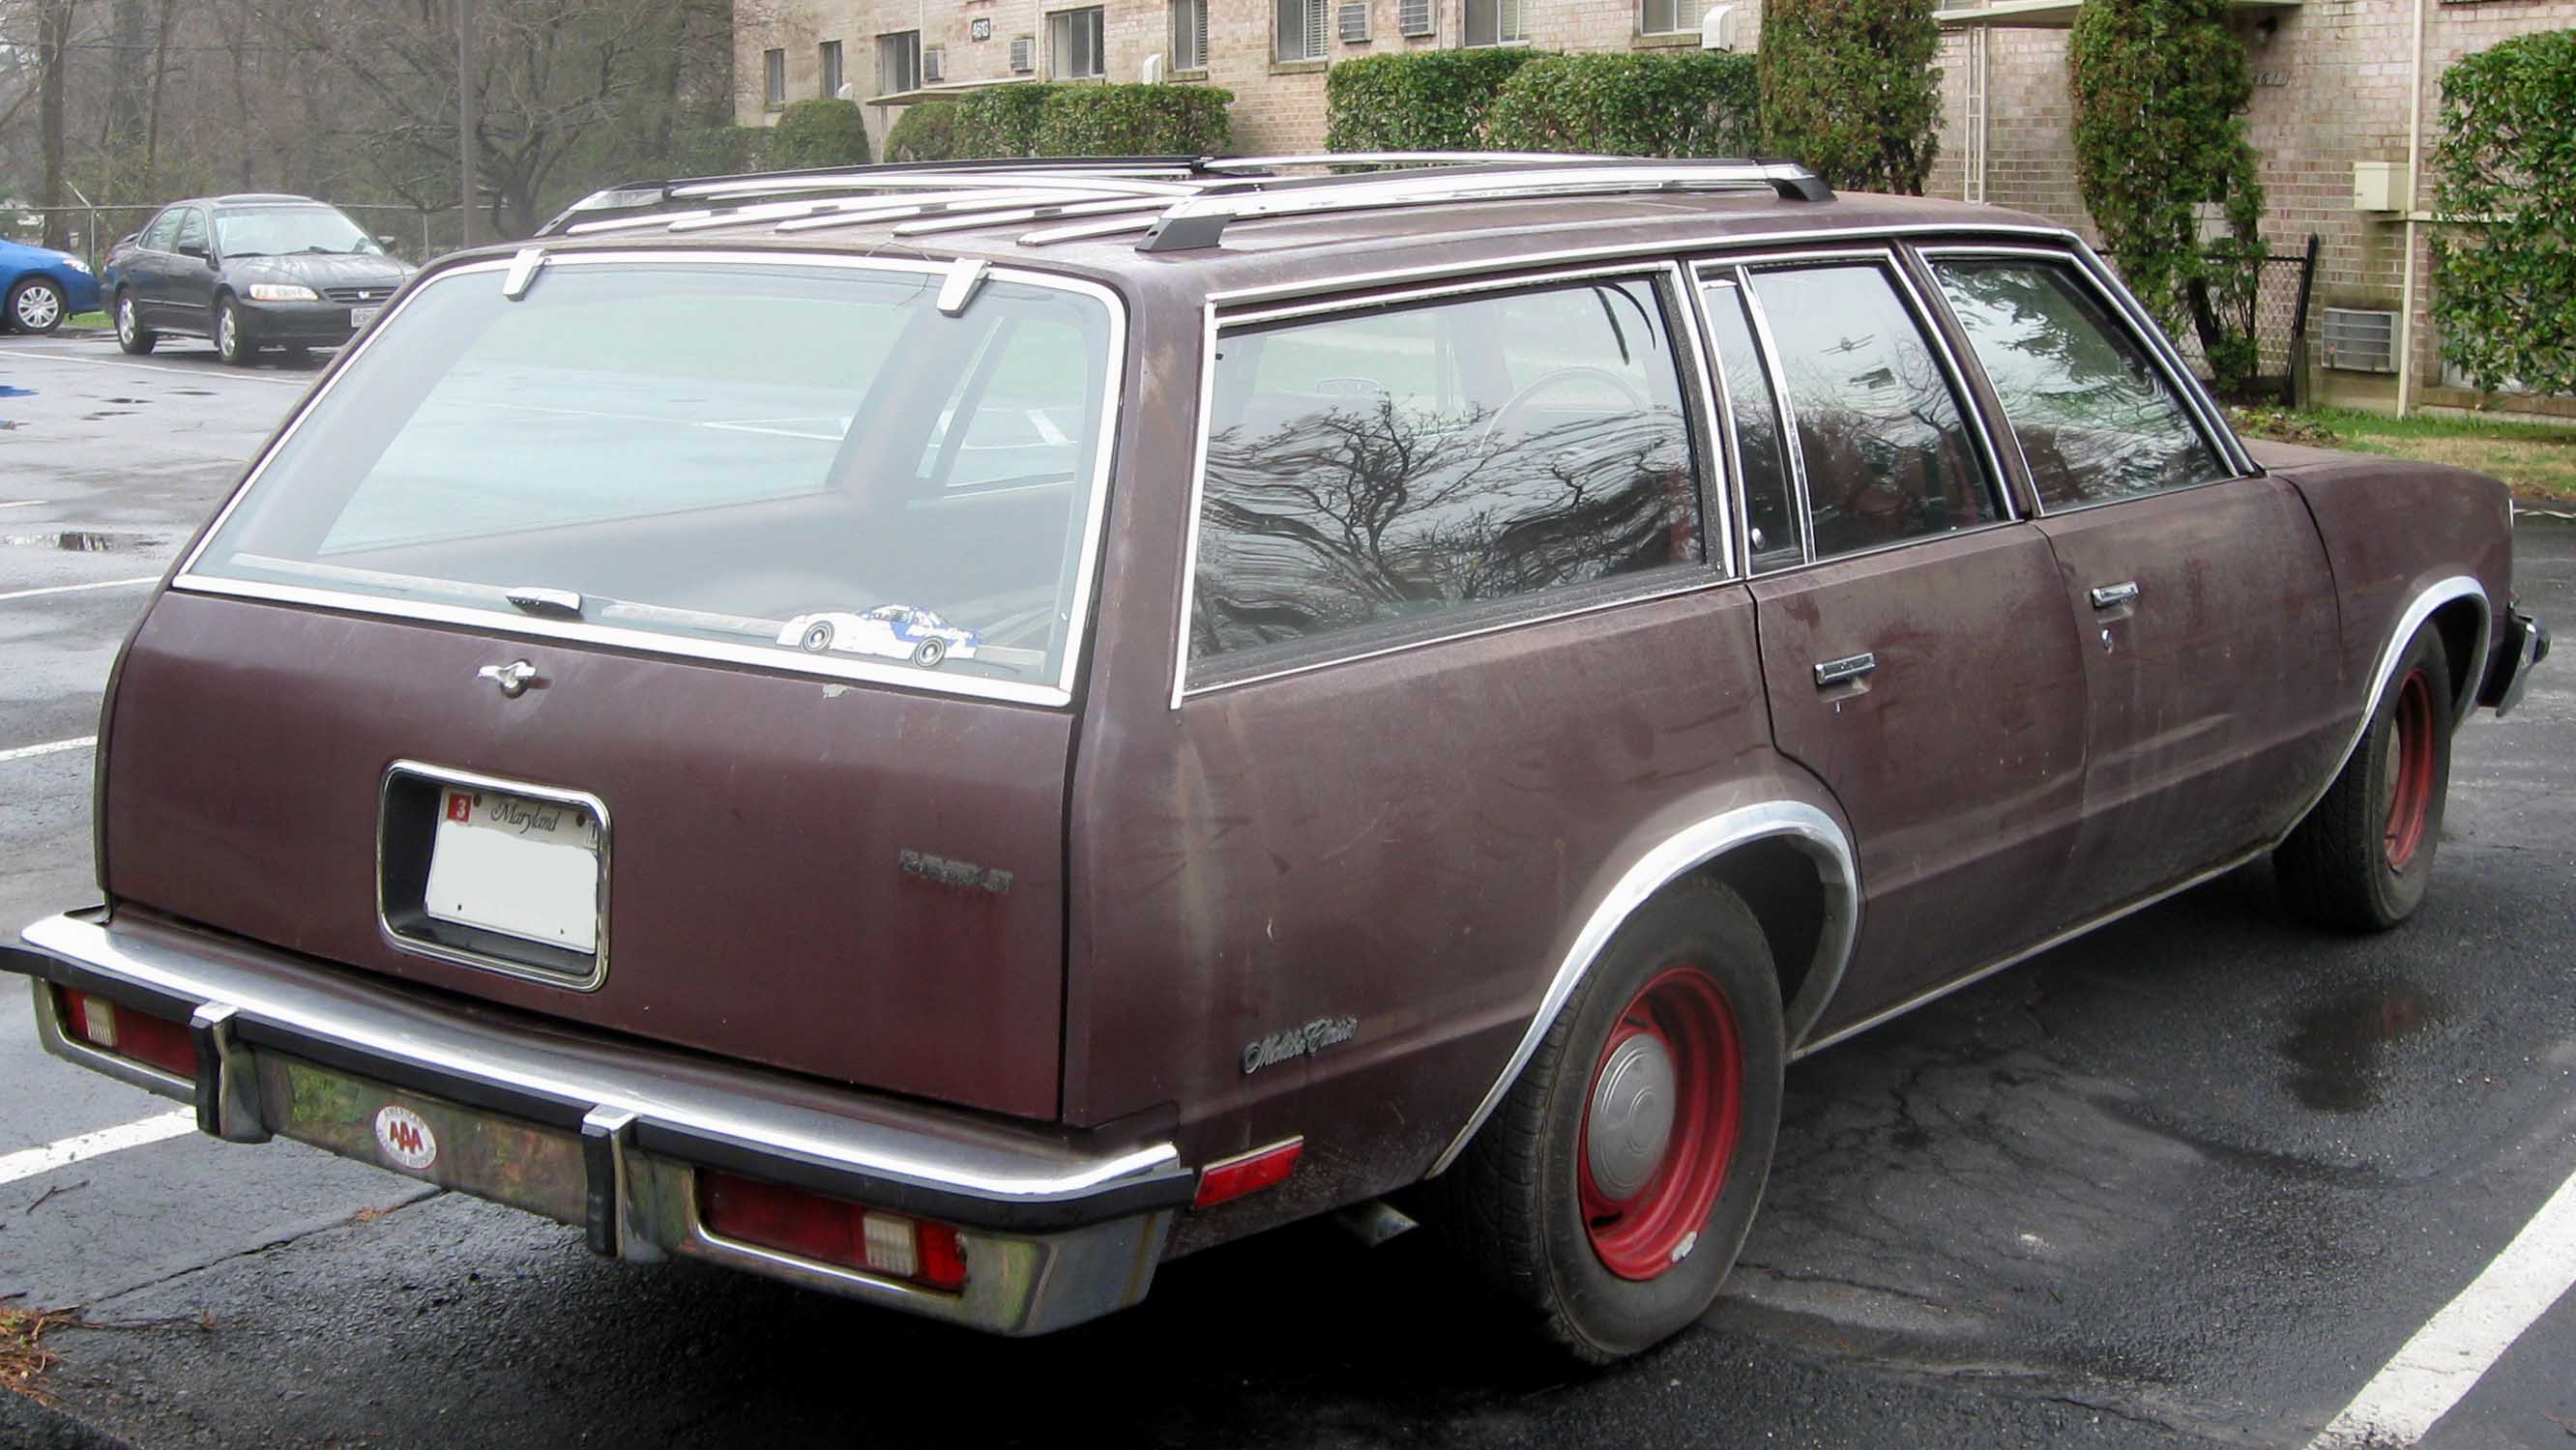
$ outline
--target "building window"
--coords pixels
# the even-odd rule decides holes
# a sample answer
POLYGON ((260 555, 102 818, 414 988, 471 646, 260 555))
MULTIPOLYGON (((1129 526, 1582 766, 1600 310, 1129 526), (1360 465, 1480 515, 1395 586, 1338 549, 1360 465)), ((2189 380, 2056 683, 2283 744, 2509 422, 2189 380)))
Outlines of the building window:
POLYGON ((820 94, 828 99, 840 97, 844 83, 843 44, 839 40, 822 42, 819 46, 820 74, 820 94))
POLYGON ((1098 79, 1106 73, 1103 60, 1104 14, 1102 6, 1057 12, 1049 16, 1050 74, 1055 79, 1098 79))
POLYGON ((786 67, 784 50, 772 48, 764 51, 764 104, 771 108, 783 107, 786 99, 786 67))
POLYGON ((920 33, 916 30, 880 35, 878 39, 878 85, 880 94, 900 94, 918 89, 921 82, 921 56, 920 33))
POLYGON ((1274 58, 1281 63, 1320 60, 1326 57, 1327 0, 1274 0, 1275 14, 1274 58))
POLYGON ((1641 0, 1639 27, 1641 33, 1652 35, 1678 34, 1685 30, 1681 0, 1641 0))
POLYGON ((1464 0, 1465 45, 1484 46, 1526 43, 1530 38, 1527 11, 1528 0, 1464 0))
POLYGON ((1207 68, 1207 0, 1173 0, 1171 8, 1172 30, 1171 46, 1172 68, 1177 71, 1198 71, 1207 68))

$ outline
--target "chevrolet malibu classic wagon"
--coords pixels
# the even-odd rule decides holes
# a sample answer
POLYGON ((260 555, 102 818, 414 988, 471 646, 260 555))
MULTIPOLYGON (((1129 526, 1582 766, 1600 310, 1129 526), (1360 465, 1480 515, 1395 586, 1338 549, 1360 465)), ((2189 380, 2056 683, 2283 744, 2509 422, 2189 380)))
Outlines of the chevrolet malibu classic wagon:
POLYGON ((1787 1062, 2268 851, 2292 904, 2340 928, 2393 927, 2427 890, 2457 724, 2518 701, 2548 634, 2513 607, 2506 491, 2456 470, 2242 442, 2115 278, 2063 229, 1983 207, 1833 194, 1793 164, 1413 156, 1318 176, 1312 159, 990 164, 721 178, 605 193, 523 248, 460 254, 429 268, 315 388, 155 595, 113 673, 100 730, 96 859, 106 904, 36 923, 4 963, 29 976, 55 1054, 193 1104, 203 1131, 239 1143, 284 1136, 579 1225, 601 1255, 701 1258, 1004 1334, 1054 1330, 1137 1302, 1168 1257, 1399 1191, 1548 1336, 1594 1362, 1644 1349, 1705 1311, 1763 1191, 1787 1062))

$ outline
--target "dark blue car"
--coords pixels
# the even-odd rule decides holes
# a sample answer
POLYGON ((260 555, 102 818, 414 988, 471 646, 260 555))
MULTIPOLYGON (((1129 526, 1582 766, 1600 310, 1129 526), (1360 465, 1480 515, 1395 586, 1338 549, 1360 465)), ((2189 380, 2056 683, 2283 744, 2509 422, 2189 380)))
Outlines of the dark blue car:
POLYGON ((33 334, 51 333, 69 316, 99 309, 99 288, 87 263, 74 255, 42 247, 0 240, 0 315, 0 328, 33 334))

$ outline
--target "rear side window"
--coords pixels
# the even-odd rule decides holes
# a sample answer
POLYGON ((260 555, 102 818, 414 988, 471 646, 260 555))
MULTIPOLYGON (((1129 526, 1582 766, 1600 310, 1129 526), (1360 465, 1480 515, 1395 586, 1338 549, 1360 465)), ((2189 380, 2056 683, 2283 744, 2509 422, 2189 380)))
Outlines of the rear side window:
POLYGON ((1613 581, 1702 559, 1698 476, 1665 298, 1650 278, 1599 280, 1226 332, 1219 342, 1189 627, 1192 659, 1262 650, 1613 581))
POLYGON ((1802 451, 1815 556, 1824 559, 1991 523, 2002 517, 1992 481, 1982 467, 1953 386, 1885 263, 1857 262, 1758 270, 1750 275, 1771 329, 1782 389, 1787 395, 1802 451))
POLYGON ((2056 509, 2080 507, 2230 477, 2145 352, 2068 263, 2020 257, 1947 259, 1936 263, 1936 274, 2002 405, 2045 507, 2056 509))

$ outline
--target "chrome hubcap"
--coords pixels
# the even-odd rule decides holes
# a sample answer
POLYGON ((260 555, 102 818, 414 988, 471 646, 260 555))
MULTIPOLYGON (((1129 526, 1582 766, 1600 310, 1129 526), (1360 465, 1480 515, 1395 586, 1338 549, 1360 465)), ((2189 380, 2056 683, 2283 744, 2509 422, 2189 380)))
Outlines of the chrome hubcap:
POLYGON ((118 327, 120 336, 130 341, 135 335, 137 326, 133 304, 130 299, 124 299, 119 302, 118 315, 118 327))
POLYGON ((41 329, 52 325, 60 314, 61 300, 49 287, 31 287, 21 294, 17 311, 18 322, 30 328, 41 329))
POLYGON ((218 321, 219 345, 227 354, 236 349, 237 343, 237 324, 233 313, 227 308, 218 321))
POLYGON ((1640 1032, 1619 1044, 1603 1065, 1593 1090, 1586 1140, 1587 1165, 1600 1194, 1614 1202, 1630 1198, 1644 1188, 1662 1163, 1673 1132, 1676 1102, 1675 1068, 1668 1049, 1658 1037, 1640 1032))

